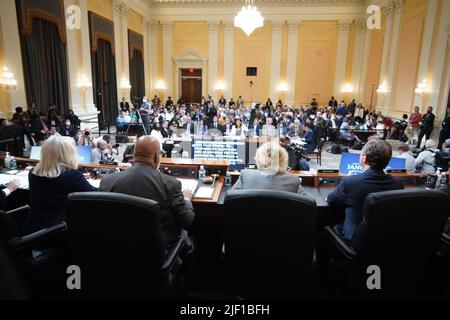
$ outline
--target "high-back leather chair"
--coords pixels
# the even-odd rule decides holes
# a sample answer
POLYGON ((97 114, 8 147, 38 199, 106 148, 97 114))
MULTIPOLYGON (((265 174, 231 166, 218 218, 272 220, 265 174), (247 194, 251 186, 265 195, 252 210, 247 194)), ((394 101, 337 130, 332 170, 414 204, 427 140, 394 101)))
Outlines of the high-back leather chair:
POLYGON ((236 294, 244 298, 287 298, 300 297, 308 294, 309 288, 310 273, 313 261, 315 238, 315 227, 317 211, 316 204, 313 199, 291 193, 273 190, 236 190, 228 193, 224 205, 224 212, 226 281, 231 294, 236 294))
POLYGON ((423 286, 427 284, 432 273, 431 262, 435 258, 441 235, 444 229, 450 209, 450 197, 441 191, 412 189, 381 192, 369 194, 366 199, 363 208, 363 220, 355 232, 350 245, 346 242, 335 232, 334 228, 326 227, 325 233, 339 251, 358 271, 352 271, 358 287, 367 293, 366 280, 369 276, 366 271, 368 266, 379 266, 381 271, 382 291, 373 290, 373 296, 393 297, 397 298, 418 296, 425 293, 423 286))
POLYGON ((184 245, 184 240, 181 236, 173 247, 169 250, 163 249, 161 234, 160 211, 159 205, 155 201, 123 194, 98 192, 72 193, 67 200, 66 212, 68 231, 68 240, 76 265, 81 269, 81 290, 75 294, 75 298, 114 299, 156 299, 165 297, 175 268, 177 264, 177 259, 184 245))

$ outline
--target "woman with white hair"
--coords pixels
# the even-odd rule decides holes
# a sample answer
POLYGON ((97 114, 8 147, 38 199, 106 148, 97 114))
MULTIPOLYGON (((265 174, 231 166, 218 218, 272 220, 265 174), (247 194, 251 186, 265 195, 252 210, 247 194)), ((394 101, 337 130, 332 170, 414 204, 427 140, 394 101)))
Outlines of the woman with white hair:
POLYGON ((255 157, 257 168, 259 170, 243 170, 240 175, 239 179, 233 187, 233 189, 252 189, 275 190, 290 192, 307 195, 302 186, 300 178, 294 175, 287 173, 288 163, 288 156, 287 152, 278 142, 269 142, 260 147, 257 151, 255 157))
POLYGON ((25 225, 25 230, 27 233, 37 231, 57 224, 65 220, 65 205, 68 195, 74 192, 97 191, 97 189, 90 185, 83 175, 78 169, 78 157, 74 140, 69 137, 59 137, 53 136, 48 139, 41 148, 41 160, 34 169, 30 171, 29 178, 29 185, 31 193, 31 213, 25 225))
POLYGON ((435 165, 435 157, 437 152, 439 152, 440 151, 436 149, 436 143, 434 140, 430 139, 426 141, 425 146, 425 150, 421 152, 415 160, 416 168, 420 169, 420 173, 433 174, 436 172, 435 165))

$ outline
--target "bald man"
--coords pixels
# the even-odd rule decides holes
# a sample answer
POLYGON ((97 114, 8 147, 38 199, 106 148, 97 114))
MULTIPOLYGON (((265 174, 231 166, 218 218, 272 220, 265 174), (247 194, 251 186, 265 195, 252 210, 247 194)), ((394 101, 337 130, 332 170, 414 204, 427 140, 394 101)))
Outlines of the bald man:
POLYGON ((161 211, 161 222, 163 243, 166 247, 170 247, 180 234, 182 229, 187 229, 193 222, 195 215, 191 201, 193 194, 189 191, 183 191, 181 182, 174 178, 163 174, 158 171, 162 154, 159 141, 153 137, 149 136, 143 136, 136 141, 134 154, 135 162, 132 168, 121 172, 106 176, 102 179, 99 191, 113 192, 126 194, 154 200, 159 203, 161 211))

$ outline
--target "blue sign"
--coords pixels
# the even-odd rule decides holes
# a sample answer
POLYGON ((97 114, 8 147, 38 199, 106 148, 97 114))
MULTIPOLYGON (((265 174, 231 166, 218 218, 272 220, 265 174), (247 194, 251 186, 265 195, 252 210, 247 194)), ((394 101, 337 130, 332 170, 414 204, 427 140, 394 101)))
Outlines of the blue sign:
MULTIPOLYGON (((360 173, 364 171, 359 163, 360 158, 360 154, 352 153, 342 153, 342 156, 339 170, 341 174, 347 174, 352 175, 360 173)), ((400 170, 405 169, 406 165, 406 159, 400 158, 392 158, 385 170, 400 170)))

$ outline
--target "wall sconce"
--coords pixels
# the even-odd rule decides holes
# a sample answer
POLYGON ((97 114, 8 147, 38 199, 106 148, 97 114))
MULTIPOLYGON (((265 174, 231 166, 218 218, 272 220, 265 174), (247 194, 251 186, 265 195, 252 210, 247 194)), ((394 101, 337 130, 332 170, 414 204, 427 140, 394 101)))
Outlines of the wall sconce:
POLYGON ((165 80, 158 80, 155 85, 155 89, 158 90, 166 90, 166 85, 164 81, 165 80))
POLYGON ((131 88, 132 86, 131 85, 128 79, 129 78, 123 77, 121 83, 120 88, 126 90, 132 89, 131 88))
POLYGON ((351 84, 347 83, 348 84, 344 84, 341 88, 341 93, 352 93, 354 92, 353 87, 351 84))
POLYGON ((287 92, 288 90, 288 84, 285 82, 279 82, 276 89, 277 92, 287 92))
POLYGON ((11 73, 7 67, 4 67, 0 79, 0 90, 7 91, 5 92, 13 91, 17 90, 17 81, 14 77, 14 75, 12 72, 11 73))
POLYGON ((423 96, 430 95, 431 93, 431 89, 428 85, 427 87, 427 80, 425 79, 420 83, 419 83, 417 87, 415 89, 415 94, 422 97, 423 96))
POLYGON ((378 88, 377 91, 378 94, 386 94, 390 92, 389 88, 386 83, 381 84, 378 88))
POLYGON ((92 84, 88 77, 84 74, 80 76, 79 83, 79 88, 84 91, 93 86, 92 85, 92 84))
POLYGON ((224 81, 217 81, 215 85, 215 90, 218 91, 224 91, 226 87, 226 85, 224 81))

